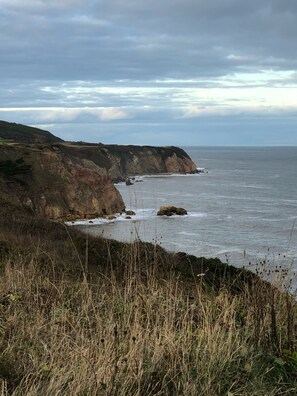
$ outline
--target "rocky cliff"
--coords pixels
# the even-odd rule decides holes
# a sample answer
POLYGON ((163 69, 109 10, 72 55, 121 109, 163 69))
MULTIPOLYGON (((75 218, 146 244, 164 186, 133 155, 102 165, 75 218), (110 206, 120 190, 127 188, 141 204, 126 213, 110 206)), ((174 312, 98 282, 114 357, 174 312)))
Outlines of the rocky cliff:
POLYGON ((1 144, 0 149, 0 184, 2 201, 8 201, 25 207, 43 216, 53 219, 63 219, 92 218, 122 211, 124 207, 124 202, 112 182, 107 176, 101 175, 94 163, 67 155, 55 147, 44 145, 22 145, 18 144, 8 145, 1 144))
POLYGON ((62 219, 93 218, 123 211, 125 206, 121 196, 114 186, 112 182, 125 180, 128 176, 148 174, 173 173, 196 173, 196 166, 184 150, 176 147, 128 146, 65 142, 46 131, 17 124, 0 121, 0 203, 11 202, 17 205, 21 205, 38 214, 53 219, 62 219))
POLYGON ((182 148, 174 147, 163 147, 123 145, 84 144, 70 144, 64 143, 57 146, 66 153, 73 155, 82 159, 87 159, 93 161, 101 170, 100 172, 115 181, 123 181, 129 176, 149 174, 172 173, 196 173, 196 165, 182 148))

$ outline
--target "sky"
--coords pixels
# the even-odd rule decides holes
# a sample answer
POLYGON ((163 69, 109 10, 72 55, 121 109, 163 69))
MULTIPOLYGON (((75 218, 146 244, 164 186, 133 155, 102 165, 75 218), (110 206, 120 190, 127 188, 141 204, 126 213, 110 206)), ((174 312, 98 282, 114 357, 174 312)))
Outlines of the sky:
POLYGON ((39 127, 48 130, 66 140, 79 140, 104 143, 197 146, 260 146, 297 145, 297 0, 63 0, 0 0, 0 119, 39 127))

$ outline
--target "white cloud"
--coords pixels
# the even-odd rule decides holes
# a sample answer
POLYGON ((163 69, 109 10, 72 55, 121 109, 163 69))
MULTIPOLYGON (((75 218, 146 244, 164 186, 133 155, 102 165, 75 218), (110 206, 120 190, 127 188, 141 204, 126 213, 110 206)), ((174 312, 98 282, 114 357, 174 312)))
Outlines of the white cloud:
POLYGON ((86 112, 89 114, 93 114, 94 115, 102 121, 111 121, 115 120, 126 119, 130 117, 128 113, 122 109, 110 107, 111 108, 108 108, 88 109, 86 112))
POLYGON ((43 107, 28 107, 26 108, 0 108, 0 113, 27 113, 34 117, 35 121, 41 123, 45 122, 48 123, 52 123, 67 122, 74 121, 81 116, 94 117, 101 121, 105 121, 105 122, 124 119, 130 118, 132 115, 125 110, 120 108, 112 107, 107 108, 101 107, 102 108, 86 107, 78 108, 47 107, 49 108, 43 107))
POLYGON ((254 57, 236 54, 229 54, 226 58, 226 59, 237 62, 247 62, 255 60, 255 58, 254 57))
MULTIPOLYGON (((76 81, 60 84, 41 84, 35 93, 37 101, 31 100, 32 106, 28 107, 20 107, 14 106, 2 95, 3 99, 1 112, 26 112, 34 115, 36 122, 65 122, 97 119, 104 122, 129 119, 137 120, 158 117, 160 113, 167 114, 168 120, 172 121, 179 117, 188 118, 204 115, 211 115, 263 113, 287 114, 297 110, 297 90, 296 73, 292 71, 280 72, 265 71, 258 73, 239 73, 221 78, 210 80, 179 80, 175 79, 162 81, 115 81, 111 83, 103 82, 88 82, 76 81), (59 104, 57 106, 46 106, 51 103, 59 104), (40 96, 45 98, 40 102, 40 96)), ((26 86, 17 92, 22 97, 27 98, 26 86)), ((12 90, 8 89, 6 98, 15 98, 12 90)))
POLYGON ((71 16, 70 21, 77 25, 79 25, 89 27, 106 27, 110 25, 109 21, 103 19, 99 19, 89 15, 74 15, 76 16, 71 16))
POLYGON ((73 121, 84 111, 81 109, 73 109, 75 108, 69 109, 58 108, 56 109, 48 109, 44 110, 36 109, 37 111, 36 117, 38 121, 45 122, 56 122, 61 121, 73 121))

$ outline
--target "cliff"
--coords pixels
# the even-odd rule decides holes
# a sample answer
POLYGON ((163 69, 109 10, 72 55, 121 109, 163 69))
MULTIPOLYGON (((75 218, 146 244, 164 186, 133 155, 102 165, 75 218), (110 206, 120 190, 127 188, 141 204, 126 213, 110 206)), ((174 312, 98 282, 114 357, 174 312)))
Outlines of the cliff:
POLYGON ((82 144, 84 143, 77 144, 64 143, 57 146, 66 153, 73 155, 82 159, 87 159, 92 161, 101 169, 101 173, 109 177, 114 181, 123 181, 129 176, 149 174, 176 173, 196 173, 196 165, 183 149, 171 146, 167 147, 162 147, 125 145, 82 144))
POLYGON ((2 201, 8 201, 26 207, 30 210, 42 216, 53 219, 63 219, 92 218, 122 211, 124 207, 124 202, 112 182, 107 176, 101 175, 94 163, 67 155, 55 147, 44 145, 2 145, 0 147, 0 184, 2 201))
POLYGON ((167 147, 108 145, 98 144, 65 142, 46 131, 17 124, 0 121, 0 201, 5 202, 11 202, 17 205, 24 206, 33 212, 51 219, 62 219, 93 218, 123 211, 125 206, 120 194, 114 186, 112 182, 125 180, 128 176, 148 174, 173 173, 196 173, 196 166, 184 150, 176 147, 167 147))

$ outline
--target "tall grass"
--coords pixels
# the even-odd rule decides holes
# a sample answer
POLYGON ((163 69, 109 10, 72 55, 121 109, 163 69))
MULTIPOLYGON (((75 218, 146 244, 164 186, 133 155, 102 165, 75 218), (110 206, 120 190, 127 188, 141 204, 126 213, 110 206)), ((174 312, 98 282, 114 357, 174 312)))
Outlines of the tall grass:
POLYGON ((0 205, 0 395, 11 396, 35 395, 108 396, 203 395, 207 396, 226 395, 297 395, 296 301, 286 291, 282 291, 249 272, 222 265, 218 260, 197 259, 183 254, 169 254, 158 246, 139 242, 125 244, 100 238, 87 237, 78 232, 14 209, 10 211, 0 205))
POLYGON ((91 395, 122 396, 183 395, 187 396, 244 395, 293 395, 297 394, 296 321, 296 304, 287 293, 282 293, 256 277, 234 291, 228 282, 221 281, 219 289, 206 284, 202 274, 189 277, 161 265, 166 256, 160 254, 157 246, 145 251, 138 242, 127 246, 119 253, 115 253, 106 241, 96 242, 107 244, 104 270, 84 261, 86 256, 91 261, 91 242, 87 247, 90 251, 82 258, 73 238, 68 248, 72 261, 77 255, 75 268, 81 268, 80 277, 56 270, 61 264, 61 257, 39 245, 25 254, 16 252, 3 255, 0 283, 0 395, 33 395, 57 395, 86 396, 91 395), (117 265, 113 264, 117 254, 117 265))

